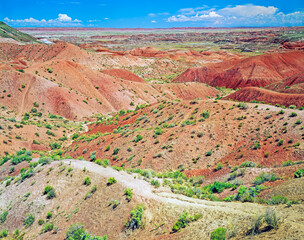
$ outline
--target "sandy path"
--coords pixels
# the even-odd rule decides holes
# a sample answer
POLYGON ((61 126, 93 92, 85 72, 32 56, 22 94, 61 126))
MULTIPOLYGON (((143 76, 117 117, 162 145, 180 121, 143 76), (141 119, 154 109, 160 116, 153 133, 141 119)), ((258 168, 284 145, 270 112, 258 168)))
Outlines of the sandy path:
POLYGON ((162 203, 169 204, 177 205, 187 207, 192 207, 220 211, 224 212, 228 214, 230 213, 243 215, 247 213, 251 215, 256 213, 259 211, 264 211, 266 208, 266 206, 251 203, 229 202, 231 203, 223 202, 217 202, 191 198, 183 195, 171 193, 170 189, 162 187, 156 190, 151 184, 139 177, 134 180, 134 175, 129 174, 123 171, 117 171, 109 167, 105 168, 88 161, 70 160, 64 160, 65 163, 70 164, 75 168, 83 170, 85 166, 87 171, 98 174, 105 178, 113 177, 122 185, 127 188, 132 188, 137 197, 144 201, 149 200, 154 200, 162 203))

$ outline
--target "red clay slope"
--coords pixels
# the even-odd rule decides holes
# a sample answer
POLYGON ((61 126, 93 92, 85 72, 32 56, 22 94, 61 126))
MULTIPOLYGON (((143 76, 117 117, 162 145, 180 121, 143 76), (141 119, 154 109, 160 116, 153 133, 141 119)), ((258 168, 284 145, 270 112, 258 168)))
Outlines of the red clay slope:
POLYGON ((303 71, 299 73, 283 80, 272 84, 268 86, 265 87, 266 89, 284 93, 299 94, 304 94, 304 71, 303 71))
POLYGON ((259 88, 255 87, 246 87, 232 94, 227 96, 222 99, 227 100, 231 99, 233 100, 245 102, 258 101, 273 104, 285 105, 286 106, 294 105, 298 107, 303 107, 304 105, 304 95, 300 94, 292 94, 280 93, 269 90, 259 88))
POLYGON ((138 82, 144 82, 144 80, 139 77, 131 72, 127 70, 123 69, 110 69, 106 70, 103 70, 102 73, 115 77, 120 78, 126 80, 128 80, 138 82))
POLYGON ((304 70, 304 53, 301 51, 289 51, 291 52, 265 54, 258 56, 250 57, 232 64, 232 66, 224 62, 219 64, 210 65, 203 68, 195 69, 190 69, 174 80, 175 82, 196 81, 206 83, 212 86, 231 88, 235 89, 243 87, 253 86, 258 87, 263 87, 298 73, 304 70), (215 71, 215 73, 211 72, 215 71))

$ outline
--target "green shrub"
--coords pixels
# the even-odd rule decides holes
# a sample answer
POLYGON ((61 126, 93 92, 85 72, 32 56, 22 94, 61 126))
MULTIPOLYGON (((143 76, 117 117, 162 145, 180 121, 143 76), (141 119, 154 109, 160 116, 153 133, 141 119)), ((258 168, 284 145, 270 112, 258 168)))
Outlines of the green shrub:
POLYGON ((48 212, 46 218, 48 219, 52 218, 53 215, 52 212, 48 212))
POLYGON ((54 227, 53 223, 45 223, 44 227, 42 228, 41 233, 43 233, 51 231, 55 228, 54 227))
POLYGON ((242 102, 238 104, 237 107, 241 109, 247 109, 248 107, 246 103, 242 102))
POLYGON ((226 238, 226 231, 228 231, 224 228, 220 227, 211 232, 211 240, 225 240, 226 238))
POLYGON ((30 227, 34 222, 35 220, 35 216, 32 214, 27 214, 25 220, 24 219, 24 224, 26 228, 30 227))
POLYGON ((276 174, 272 173, 269 174, 264 172, 262 173, 258 176, 256 178, 253 182, 253 184, 258 185, 259 185, 265 182, 270 181, 274 181, 280 179, 277 175, 276 177, 276 174))
POLYGON ((47 185, 44 190, 43 194, 44 194, 45 196, 46 194, 48 199, 52 199, 52 198, 56 197, 55 190, 52 186, 48 185, 47 185))
POLYGON ((160 187, 160 182, 157 180, 152 179, 150 183, 152 183, 150 184, 156 187, 156 188, 160 187))
POLYGON ((257 165, 255 163, 250 161, 245 161, 247 162, 243 162, 240 166, 241 168, 250 167, 254 167, 257 165))
POLYGON ((114 177, 110 177, 112 178, 109 178, 107 184, 108 186, 113 184, 117 182, 117 181, 114 177))
POLYGON ((113 152, 113 155, 117 155, 120 149, 121 148, 115 148, 113 152))
POLYGON ((99 159, 95 160, 95 163, 102 166, 106 168, 106 167, 110 165, 110 163, 108 159, 105 159, 101 161, 102 160, 99 159))
POLYGON ((0 238, 4 238, 8 236, 8 230, 2 230, 2 232, 0 232, 0 238))
POLYGON ((184 228, 190 223, 194 221, 197 221, 200 217, 200 215, 191 216, 191 215, 189 216, 188 212, 184 212, 181 216, 180 214, 178 221, 173 225, 172 231, 175 232, 177 232, 181 230, 183 228, 184 228))
POLYGON ((134 138, 134 142, 136 142, 136 143, 142 140, 143 138, 143 136, 139 135, 138 135, 134 138))
POLYGON ((131 188, 127 188, 124 192, 125 197, 126 195, 126 199, 129 203, 130 202, 133 196, 133 193, 131 188))
POLYGON ((39 219, 38 222, 39 226, 40 225, 44 224, 44 220, 43 219, 39 219))
POLYGON ((270 208, 267 208, 266 210, 265 217, 265 221, 267 225, 270 229, 278 229, 279 226, 281 222, 281 219, 278 217, 277 216, 275 210, 270 208))
POLYGON ((304 177, 304 169, 301 169, 297 170, 294 174, 295 178, 299 178, 304 177))
POLYGON ((297 113, 293 112, 288 116, 291 117, 296 117, 297 115, 297 113))
POLYGON ((8 213, 8 211, 5 211, 1 213, 0 218, 0 224, 4 223, 6 220, 8 213))
POLYGON ((126 228, 129 229, 134 230, 142 227, 143 225, 142 219, 144 212, 144 207, 143 205, 139 205, 132 210, 129 218, 125 225, 126 228))
POLYGON ((285 204, 288 202, 288 198, 287 198, 283 196, 273 196, 270 201, 266 202, 270 205, 274 205, 285 204))
POLYGON ((212 154, 212 152, 211 151, 207 151, 205 155, 206 156, 211 156, 212 154))
POLYGON ((69 227, 67 233, 66 231, 66 236, 65 240, 107 240, 107 236, 100 237, 96 236, 93 236, 88 233, 84 229, 84 225, 80 223, 75 223, 77 224, 74 224, 69 227))
POLYGON ((91 180, 90 177, 86 176, 88 177, 85 177, 83 184, 87 186, 91 184, 91 180))
POLYGON ((218 163, 215 169, 217 171, 221 170, 222 168, 223 170, 224 165, 222 163, 218 163))
POLYGON ((201 116, 205 119, 209 118, 210 114, 209 111, 205 111, 201 113, 201 116))

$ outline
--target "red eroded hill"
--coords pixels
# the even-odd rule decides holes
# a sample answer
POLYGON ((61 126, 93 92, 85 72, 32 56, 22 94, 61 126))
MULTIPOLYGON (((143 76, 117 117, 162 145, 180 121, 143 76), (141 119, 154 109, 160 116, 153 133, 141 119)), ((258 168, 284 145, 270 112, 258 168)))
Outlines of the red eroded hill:
POLYGON ((301 72, 285 79, 281 81, 277 82, 265 87, 266 89, 284 93, 299 94, 304 94, 304 71, 301 72))
POLYGON ((91 115, 96 112, 101 108, 97 101, 88 99, 84 96, 71 91, 67 88, 58 86, 59 85, 41 77, 30 74, 23 74, 15 72, 0 71, 0 84, 2 91, 1 93, 0 104, 18 112, 16 113, 22 114, 26 112, 30 112, 33 107, 33 103, 36 102, 41 106, 46 114, 50 113, 54 114, 58 114, 70 119, 91 115), (87 104, 84 102, 87 101, 87 104))
POLYGON ((203 67, 193 68, 191 68, 187 70, 182 74, 175 79, 174 78, 174 82, 200 82, 208 84, 211 84, 212 82, 219 73, 230 68, 240 61, 241 60, 235 60, 233 61, 226 61, 218 63, 213 64, 209 64, 203 67))
POLYGON ((127 80, 138 82, 144 82, 144 80, 139 77, 131 72, 127 70, 123 69, 110 69, 106 70, 103 70, 102 73, 115 77, 127 80))
POLYGON ((232 100, 248 102, 255 101, 264 102, 266 103, 283 105, 287 106, 294 105, 298 107, 303 107, 304 105, 304 95, 300 94, 294 94, 280 93, 265 89, 263 89, 255 87, 245 87, 238 91, 225 97, 226 98, 222 98, 226 100, 232 99, 232 100))
POLYGON ((173 81, 177 82, 194 81, 203 82, 215 87, 216 86, 236 89, 242 87, 246 87, 250 86, 261 87, 268 85, 298 73, 304 70, 304 53, 300 51, 289 51, 291 52, 263 54, 263 55, 251 57, 232 63, 227 64, 223 63, 210 65, 203 68, 195 69, 189 69, 173 81))

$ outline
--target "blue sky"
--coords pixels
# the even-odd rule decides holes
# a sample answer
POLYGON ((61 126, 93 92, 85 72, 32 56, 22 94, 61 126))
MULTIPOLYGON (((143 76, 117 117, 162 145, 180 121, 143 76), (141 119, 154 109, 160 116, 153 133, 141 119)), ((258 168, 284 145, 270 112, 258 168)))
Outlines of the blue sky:
POLYGON ((215 1, 181 0, 152 0, 148 1, 142 0, 95 0, 91 1, 85 0, 0 0, 0 19, 12 26, 17 27, 29 27, 33 26, 48 27, 63 27, 67 26, 90 27, 112 27, 116 28, 155 27, 225 27, 248 26, 252 27, 257 26, 304 26, 304 0, 282 0, 272 1, 268 0, 236 1, 219 0, 215 1))

